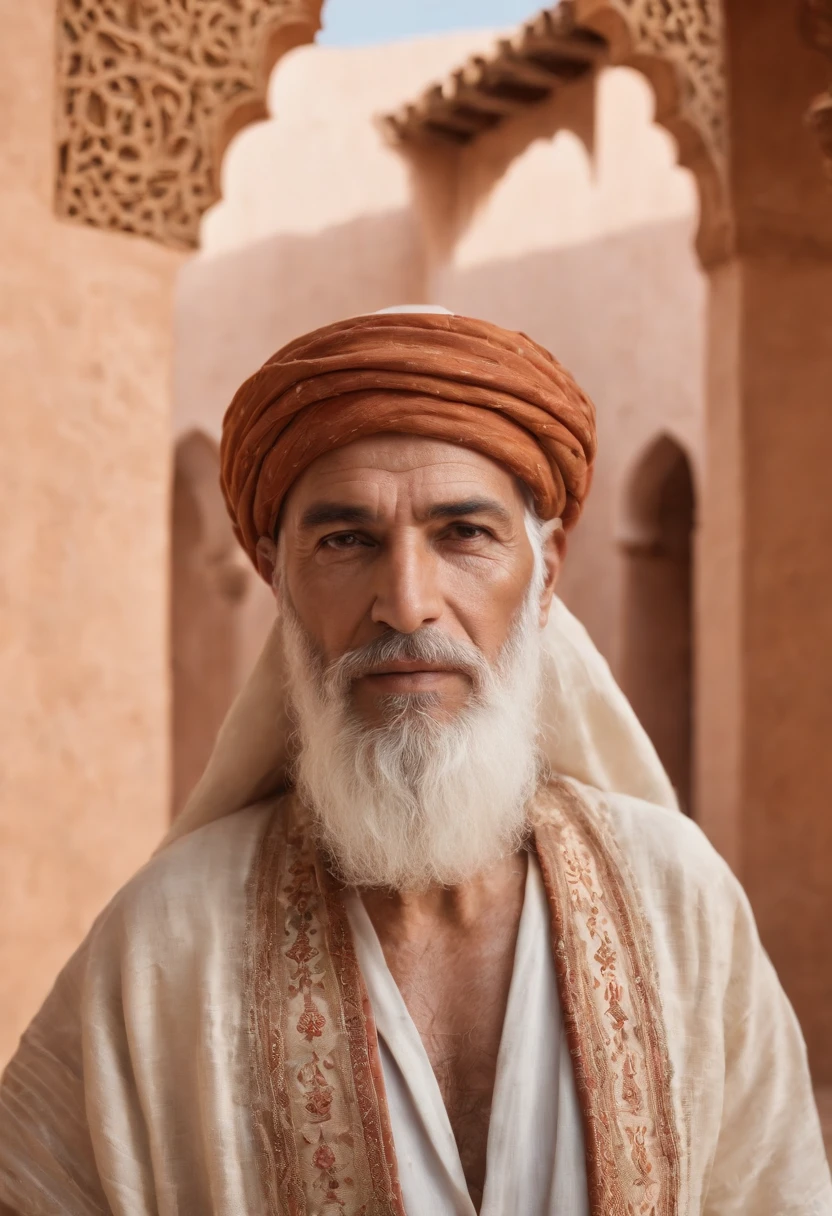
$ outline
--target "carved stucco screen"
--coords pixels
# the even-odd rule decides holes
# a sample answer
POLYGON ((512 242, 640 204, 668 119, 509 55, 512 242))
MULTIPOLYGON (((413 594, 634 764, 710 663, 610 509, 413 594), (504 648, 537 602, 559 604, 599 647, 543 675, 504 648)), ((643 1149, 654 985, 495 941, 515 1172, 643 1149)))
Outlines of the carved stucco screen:
POLYGON ((219 195, 221 157, 229 138, 245 124, 264 116, 269 74, 279 55, 293 46, 312 40, 320 24, 320 0, 58 0, 56 210, 61 216, 96 227, 143 235, 177 248, 196 246, 201 215, 219 195))

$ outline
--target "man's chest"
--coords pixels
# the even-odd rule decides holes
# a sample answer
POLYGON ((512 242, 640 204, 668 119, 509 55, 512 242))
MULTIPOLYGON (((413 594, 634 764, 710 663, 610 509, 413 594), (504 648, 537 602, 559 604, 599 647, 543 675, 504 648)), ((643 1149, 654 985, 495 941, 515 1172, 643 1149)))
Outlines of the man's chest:
POLYGON ((428 974, 421 968, 415 980, 412 974, 399 977, 400 991, 424 1046, 443 1099, 473 1201, 478 1206, 481 1200, 485 1177, 489 1124, 510 979, 510 968, 462 968, 458 967, 439 967, 428 974))
POLYGON ((474 1025, 468 1033, 433 1033, 420 1029, 422 1039, 440 1090, 472 1197, 477 1205, 482 1197, 486 1168, 488 1133, 496 1074, 500 1027, 495 1034, 493 1028, 474 1025))

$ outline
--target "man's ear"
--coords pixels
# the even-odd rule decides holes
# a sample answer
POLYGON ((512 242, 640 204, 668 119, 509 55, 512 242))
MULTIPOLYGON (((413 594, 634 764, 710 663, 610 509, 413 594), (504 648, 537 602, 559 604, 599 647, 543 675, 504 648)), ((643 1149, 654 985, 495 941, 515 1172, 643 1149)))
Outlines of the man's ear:
POLYGON ((547 533, 544 538, 543 554, 546 572, 545 580, 540 600, 540 614, 539 621, 541 629, 546 626, 557 581, 566 552, 567 544, 566 534, 559 521, 554 521, 550 529, 547 524, 547 533))
POLYGON ((257 543, 255 554, 258 571, 265 581, 274 589, 275 573, 277 562, 277 544, 268 537, 260 537, 257 543))

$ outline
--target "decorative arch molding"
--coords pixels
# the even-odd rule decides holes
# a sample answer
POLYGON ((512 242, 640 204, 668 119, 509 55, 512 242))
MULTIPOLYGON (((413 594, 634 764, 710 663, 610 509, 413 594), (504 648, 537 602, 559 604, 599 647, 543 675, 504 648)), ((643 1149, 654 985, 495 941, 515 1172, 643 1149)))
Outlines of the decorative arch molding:
POLYGON ((220 166, 227 143, 246 124, 267 117, 266 98, 269 75, 277 60, 292 47, 312 41, 320 25, 320 0, 147 0, 57 0, 57 155, 55 205, 58 215, 81 224, 148 237, 173 248, 190 249, 197 245, 201 215, 220 196, 220 166))
POLYGON ((678 143, 678 162, 693 173, 700 191, 700 223, 696 246, 704 266, 724 259, 732 250, 733 228, 730 198, 726 73, 722 0, 574 0, 576 22, 604 38, 609 48, 609 63, 636 68, 651 82, 656 100, 655 121, 669 131, 678 143))

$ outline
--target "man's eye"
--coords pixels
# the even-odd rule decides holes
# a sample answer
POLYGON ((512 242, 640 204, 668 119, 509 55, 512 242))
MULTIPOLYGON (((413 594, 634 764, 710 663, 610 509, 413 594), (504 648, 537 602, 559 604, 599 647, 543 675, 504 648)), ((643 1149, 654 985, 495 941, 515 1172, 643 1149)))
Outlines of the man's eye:
POLYGON ((356 533, 348 532, 342 532, 324 538, 321 543, 323 547, 334 549, 347 549, 357 547, 366 544, 366 540, 356 533))
POLYGON ((453 525, 452 530, 453 535, 456 539, 467 540, 478 539, 488 534, 485 529, 476 525, 463 523, 453 525))

